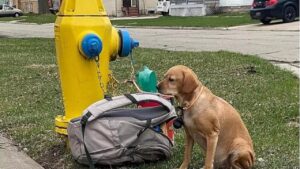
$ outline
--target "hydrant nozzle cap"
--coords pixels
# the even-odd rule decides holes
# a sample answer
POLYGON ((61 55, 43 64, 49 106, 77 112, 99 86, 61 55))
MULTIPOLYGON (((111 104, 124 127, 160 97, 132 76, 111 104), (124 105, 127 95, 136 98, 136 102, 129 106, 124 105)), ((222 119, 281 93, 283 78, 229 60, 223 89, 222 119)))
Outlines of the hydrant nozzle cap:
POLYGON ((128 31, 123 29, 120 29, 119 31, 119 35, 121 40, 121 44, 119 52, 119 56, 124 57, 128 56, 132 51, 132 49, 139 46, 139 42, 136 40, 132 39, 128 31))
POLYGON ((102 50, 103 45, 101 39, 95 34, 92 33, 85 35, 82 41, 81 42, 81 50, 80 50, 84 56, 88 58, 88 59, 92 59, 100 55, 100 54, 102 50))

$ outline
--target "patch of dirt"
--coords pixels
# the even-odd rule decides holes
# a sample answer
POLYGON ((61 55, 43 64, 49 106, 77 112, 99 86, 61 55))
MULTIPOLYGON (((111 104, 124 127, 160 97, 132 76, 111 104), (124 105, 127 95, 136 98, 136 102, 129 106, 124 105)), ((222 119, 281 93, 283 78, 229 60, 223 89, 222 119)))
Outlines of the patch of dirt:
POLYGON ((298 128, 300 127, 300 122, 299 124, 300 120, 300 116, 299 116, 297 117, 296 117, 292 119, 291 120, 291 121, 287 123, 288 128, 289 127, 293 127, 298 128))
POLYGON ((64 167, 64 157, 67 144, 62 142, 61 144, 55 145, 51 147, 50 147, 37 159, 36 160, 40 165, 46 169, 63 169, 64 167))
POLYGON ((293 127, 298 128, 300 127, 300 124, 297 122, 290 122, 286 125, 289 127, 293 127))
POLYGON ((256 66, 249 66, 245 69, 247 69, 247 73, 250 74, 256 74, 257 72, 256 68, 254 67, 256 66))

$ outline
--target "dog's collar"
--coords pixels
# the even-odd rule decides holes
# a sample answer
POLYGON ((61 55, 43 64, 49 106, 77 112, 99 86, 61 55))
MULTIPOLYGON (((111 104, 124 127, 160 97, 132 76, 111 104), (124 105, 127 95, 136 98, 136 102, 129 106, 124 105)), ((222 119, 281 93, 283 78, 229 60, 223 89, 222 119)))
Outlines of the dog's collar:
POLYGON ((192 107, 199 98, 201 95, 204 88, 204 86, 202 86, 199 93, 193 101, 192 99, 192 101, 188 106, 182 107, 183 112, 184 111, 187 110, 192 107))

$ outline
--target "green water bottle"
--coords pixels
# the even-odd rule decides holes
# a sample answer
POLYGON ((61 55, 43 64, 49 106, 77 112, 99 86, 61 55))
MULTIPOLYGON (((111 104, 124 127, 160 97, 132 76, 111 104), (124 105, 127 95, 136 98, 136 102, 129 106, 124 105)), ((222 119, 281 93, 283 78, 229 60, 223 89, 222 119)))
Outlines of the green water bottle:
POLYGON ((156 89, 157 82, 157 78, 155 72, 151 70, 146 66, 144 66, 143 69, 136 74, 136 82, 140 88, 144 91, 149 92, 157 92, 157 87, 156 89))

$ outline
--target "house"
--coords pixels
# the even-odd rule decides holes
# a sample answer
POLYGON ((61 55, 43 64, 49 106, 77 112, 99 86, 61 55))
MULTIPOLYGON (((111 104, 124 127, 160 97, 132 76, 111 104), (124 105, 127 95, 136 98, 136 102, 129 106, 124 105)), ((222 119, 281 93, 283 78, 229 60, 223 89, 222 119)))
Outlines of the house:
POLYGON ((223 12, 228 12, 228 11, 232 12, 237 11, 249 11, 250 8, 253 2, 253 0, 229 0, 231 1, 227 0, 219 0, 219 5, 223 12))
POLYGON ((253 0, 220 0, 220 6, 248 6, 252 4, 253 0))
POLYGON ((0 0, 0 5, 5 4, 11 6, 13 6, 13 0, 0 0))
MULTIPOLYGON (((151 13, 154 13, 156 8, 157 2, 159 0, 102 0, 103 2, 108 15, 111 16, 136 16, 143 15, 151 13)), ((0 4, 7 4, 11 6, 14 6, 20 9, 25 13, 48 13, 49 11, 48 1, 57 1, 55 0, 0 0, 0 4)))
POLYGON ((123 16, 133 16, 146 15, 150 13, 154 13, 157 5, 157 0, 103 0, 104 5, 108 15, 111 16, 118 16, 116 17, 123 16))
POLYGON ((246 11, 250 9, 250 6, 253 0, 171 0, 171 3, 169 12, 171 16, 201 16, 213 14, 222 12, 241 11, 246 11))
POLYGON ((7 4, 11 6, 15 6, 15 7, 20 9, 25 13, 48 13, 49 11, 48 3, 47 0, 0 0, 0 4, 7 4))

